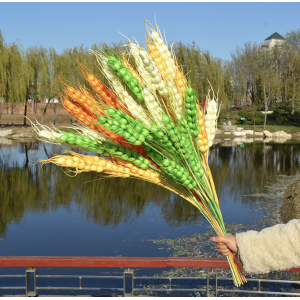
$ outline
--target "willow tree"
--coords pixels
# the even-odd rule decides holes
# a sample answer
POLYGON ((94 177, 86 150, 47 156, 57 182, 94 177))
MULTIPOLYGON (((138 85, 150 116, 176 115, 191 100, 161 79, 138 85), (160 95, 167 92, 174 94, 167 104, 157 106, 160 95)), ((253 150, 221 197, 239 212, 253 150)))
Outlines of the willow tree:
POLYGON ((5 49, 4 39, 2 33, 1 28, 0 31, 0 115, 1 117, 2 105, 4 101, 4 91, 6 79, 6 74, 4 66, 4 59, 5 61, 4 55, 6 54, 5 49))
POLYGON ((23 103, 26 98, 27 94, 27 89, 29 81, 27 65, 24 59, 24 54, 19 44, 13 43, 9 45, 5 45, 3 37, 1 32, 0 37, 0 97, 2 98, 2 102, 6 103, 10 107, 15 104, 23 103))
POLYGON ((187 78, 192 82, 193 87, 197 94, 200 99, 205 97, 205 93, 202 89, 201 80, 204 61, 203 55, 201 54, 200 49, 196 46, 186 46, 181 42, 174 44, 173 50, 179 64, 187 78))
POLYGON ((85 86, 86 84, 85 78, 83 72, 82 74, 80 63, 81 63, 93 72, 94 70, 97 76, 97 69, 93 66, 95 63, 95 59, 93 55, 89 52, 87 48, 84 48, 82 44, 80 47, 76 46, 72 48, 65 49, 61 55, 57 55, 54 64, 54 71, 63 81, 75 85, 81 84, 79 85, 85 86))
POLYGON ((45 79, 47 73, 48 65, 47 54, 48 50, 42 47, 31 47, 26 50, 26 60, 28 65, 30 76, 30 87, 29 85, 30 92, 30 96, 32 103, 32 115, 34 112, 34 103, 42 98, 43 94, 43 90, 44 90, 47 83, 45 79))
MULTIPOLYGON (((55 63, 58 55, 54 49, 50 47, 48 51, 47 50, 47 55, 43 58, 45 61, 43 64, 44 69, 47 65, 46 71, 42 72, 41 80, 41 84, 40 95, 42 99, 51 99, 55 98, 56 94, 57 85, 58 79, 58 77, 56 73, 55 63)), ((43 111, 42 122, 43 124, 44 120, 44 117, 46 113, 49 102, 50 101, 48 101, 45 106, 43 111)))
POLYGON ((219 97, 224 104, 228 101, 228 97, 225 91, 224 84, 224 79, 222 61, 213 57, 209 51, 202 51, 198 46, 194 45, 190 45, 186 46, 181 42, 173 44, 175 45, 172 48, 176 56, 178 62, 183 71, 187 78, 191 80, 193 89, 197 92, 199 99, 205 99, 207 92, 211 84, 215 91, 219 91, 219 97))
POLYGON ((205 59, 204 61, 203 70, 202 74, 203 78, 201 82, 203 87, 203 92, 207 91, 212 85, 213 90, 218 92, 217 93, 220 100, 223 104, 227 104, 229 101, 228 95, 225 90, 224 73, 223 61, 220 59, 214 58, 209 51, 206 51, 203 55, 205 59))

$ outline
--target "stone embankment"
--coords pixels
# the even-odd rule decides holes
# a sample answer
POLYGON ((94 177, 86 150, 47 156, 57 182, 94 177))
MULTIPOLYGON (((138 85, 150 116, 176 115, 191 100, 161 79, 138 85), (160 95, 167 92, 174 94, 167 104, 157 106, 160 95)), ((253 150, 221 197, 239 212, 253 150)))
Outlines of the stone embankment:
POLYGON ((251 143, 255 141, 259 141, 268 142, 272 141, 278 143, 283 143, 292 138, 292 135, 284 132, 285 131, 280 131, 273 133, 266 130, 262 132, 258 132, 253 130, 243 130, 243 128, 226 124, 222 124, 221 129, 217 129, 216 135, 216 142, 221 141, 223 137, 223 139, 228 142, 232 142, 236 144, 247 143, 251 143))
POLYGON ((36 135, 35 131, 31 128, 14 128, 12 129, 1 129, 0 132, 0 144, 12 144, 13 140, 19 140, 28 141, 33 139, 37 136, 36 135))
POLYGON ((300 181, 299 177, 290 185, 289 185, 286 191, 285 198, 281 210, 281 217, 283 222, 286 223, 293 219, 300 219, 300 181))
MULTIPOLYGON (((274 133, 268 131, 258 132, 251 130, 243 130, 243 128, 226 124, 224 123, 221 127, 221 129, 217 129, 216 136, 214 143, 215 144, 222 142, 226 142, 230 144, 234 144, 251 143, 255 141, 267 142, 271 141, 279 143, 285 143, 288 139, 295 138, 299 140, 300 136, 288 134, 283 131, 279 131, 274 133)), ((30 126, 25 128, 0 129, 0 144, 11 144, 13 140, 21 140, 28 141, 36 138, 37 136, 35 132, 30 126)))

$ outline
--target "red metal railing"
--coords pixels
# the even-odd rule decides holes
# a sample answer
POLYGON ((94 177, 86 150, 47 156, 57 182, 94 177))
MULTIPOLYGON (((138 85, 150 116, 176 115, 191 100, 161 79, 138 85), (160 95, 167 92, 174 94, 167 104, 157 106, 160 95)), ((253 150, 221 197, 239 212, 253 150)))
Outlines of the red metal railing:
POLYGON ((114 257, 72 256, 2 256, 0 259, 0 267, 28 267, 32 266, 37 267, 110 267, 133 268, 157 268, 180 267, 216 268, 229 269, 229 265, 227 259, 219 258, 200 258, 178 257, 114 257))
MULTIPOLYGON (((0 256, 0 267, 26 267, 25 275, 0 275, 0 278, 11 277, 25 277, 25 286, 7 286, 9 287, 0 286, 0 290, 22 289, 26 290, 25 295, 30 296, 37 296, 40 290, 66 290, 81 291, 85 290, 96 291, 106 290, 123 291, 123 295, 133 296, 135 292, 176 292, 180 291, 191 292, 205 292, 209 297, 210 293, 210 277, 215 275, 215 297, 218 292, 260 294, 296 296, 300 296, 300 293, 294 292, 284 292, 268 291, 262 290, 262 284, 272 283, 283 284, 300 284, 300 281, 260 279, 253 279, 249 278, 248 282, 256 282, 258 286, 257 290, 247 289, 233 290, 222 287, 218 289, 218 280, 226 280, 231 282, 233 278, 219 277, 216 272, 209 272, 203 277, 188 277, 184 278, 172 277, 155 277, 135 276, 133 268, 195 268, 218 269, 230 269, 227 258, 201 258, 179 257, 124 257, 60 256, 0 256), (38 275, 38 267, 77 267, 105 268, 109 267, 118 268, 125 268, 122 276, 56 275, 38 275), (94 287, 82 285, 82 280, 87 280, 91 278, 117 280, 123 279, 123 287, 94 287), (37 280, 44 278, 50 279, 59 278, 79 279, 79 287, 69 286, 40 286, 37 280), (199 287, 195 289, 173 287, 172 282, 180 279, 195 280, 204 279, 208 281, 206 287, 199 287), (169 288, 141 288, 135 286, 135 280, 154 280, 152 279, 169 280, 169 288), (126 293, 126 279, 128 275, 132 277, 132 288, 130 294, 126 293), (30 276, 29 273, 33 273, 34 281, 34 288, 31 292, 30 276)), ((300 268, 294 268, 286 271, 300 272, 300 268)), ((241 262, 238 263, 241 268, 241 262)))
MULTIPOLYGON (((99 256, 0 256, 0 267, 32 267, 30 266, 39 267, 110 267, 133 268, 163 268, 176 267, 199 268, 205 268, 216 269, 214 268, 226 269, 230 268, 226 258, 202 258, 180 257, 121 257, 99 256)), ((300 272, 300 268, 294 268, 286 271, 300 272)), ((239 266, 242 267, 241 263, 238 262, 239 266)))

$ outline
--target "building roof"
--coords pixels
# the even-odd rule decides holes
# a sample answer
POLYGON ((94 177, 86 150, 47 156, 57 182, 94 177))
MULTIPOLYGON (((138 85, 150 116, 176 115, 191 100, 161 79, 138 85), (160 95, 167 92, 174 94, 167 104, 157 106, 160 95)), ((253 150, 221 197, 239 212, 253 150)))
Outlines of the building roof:
POLYGON ((285 40, 285 38, 276 32, 272 34, 272 35, 265 39, 266 40, 277 39, 281 40, 285 40))

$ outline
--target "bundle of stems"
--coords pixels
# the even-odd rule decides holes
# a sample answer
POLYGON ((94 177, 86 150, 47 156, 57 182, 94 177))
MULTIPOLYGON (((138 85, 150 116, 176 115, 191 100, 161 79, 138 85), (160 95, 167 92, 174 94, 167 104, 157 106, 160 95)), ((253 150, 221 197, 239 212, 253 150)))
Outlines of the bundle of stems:
MULTIPOLYGON (((131 177, 152 182, 178 194, 200 210, 218 235, 227 236, 212 175, 208 163, 208 151, 213 143, 219 110, 218 98, 211 89, 208 92, 205 105, 206 109, 202 109, 191 83, 179 67, 171 48, 162 36, 158 26, 154 27, 147 20, 146 25, 146 49, 128 39, 129 43, 119 58, 102 49, 92 51, 103 74, 109 82, 108 86, 80 63, 82 70, 91 90, 81 86, 77 88, 67 83, 62 82, 60 99, 67 112, 80 123, 63 130, 34 123, 32 125, 42 141, 67 145, 73 148, 79 148, 95 153, 91 155, 84 155, 69 151, 41 162, 54 164, 67 168, 66 175, 75 176, 82 172, 97 172, 108 176, 131 177)), ((246 280, 232 254, 227 257, 231 269, 235 285, 240 287, 246 280)))

